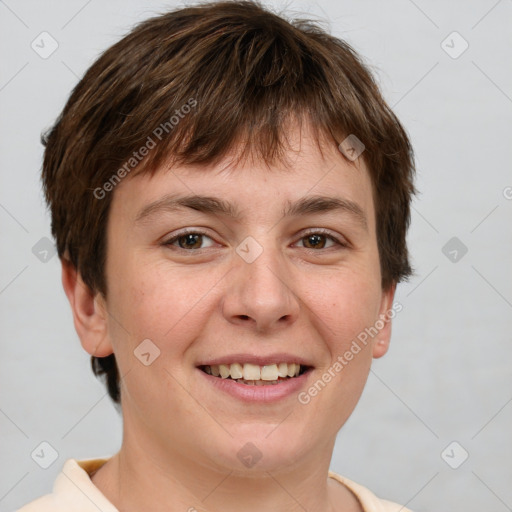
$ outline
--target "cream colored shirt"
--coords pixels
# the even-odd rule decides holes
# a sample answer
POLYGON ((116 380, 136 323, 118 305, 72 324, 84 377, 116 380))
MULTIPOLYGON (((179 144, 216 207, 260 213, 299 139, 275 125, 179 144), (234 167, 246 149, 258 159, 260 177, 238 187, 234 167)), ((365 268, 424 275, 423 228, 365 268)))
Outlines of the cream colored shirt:
MULTIPOLYGON (((107 499, 93 483, 90 476, 106 462, 109 458, 80 460, 68 459, 65 463, 61 472, 57 477, 53 487, 52 493, 41 497, 17 510, 19 512, 120 512, 107 499)), ((369 490, 353 482, 330 471, 329 476, 347 487, 360 501, 362 508, 365 512, 410 512, 409 510, 396 504, 378 498, 369 490)))

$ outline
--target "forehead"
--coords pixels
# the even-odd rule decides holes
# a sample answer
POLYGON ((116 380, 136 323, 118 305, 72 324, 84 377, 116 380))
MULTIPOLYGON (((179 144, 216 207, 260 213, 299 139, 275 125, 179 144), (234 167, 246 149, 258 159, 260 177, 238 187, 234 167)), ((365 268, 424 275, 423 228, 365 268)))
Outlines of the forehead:
POLYGON ((135 222, 145 220, 160 209, 175 210, 180 206, 229 216, 242 221, 250 214, 258 213, 260 218, 278 215, 312 213, 316 211, 339 208, 351 211, 359 220, 374 219, 374 209, 371 179, 364 161, 361 157, 354 161, 347 160, 335 144, 314 137, 310 131, 297 129, 287 134, 287 146, 280 158, 276 159, 270 164, 254 155, 240 158, 240 152, 235 149, 217 163, 196 165, 182 165, 171 163, 162 166, 151 173, 140 173, 124 180, 116 189, 112 208, 135 222))

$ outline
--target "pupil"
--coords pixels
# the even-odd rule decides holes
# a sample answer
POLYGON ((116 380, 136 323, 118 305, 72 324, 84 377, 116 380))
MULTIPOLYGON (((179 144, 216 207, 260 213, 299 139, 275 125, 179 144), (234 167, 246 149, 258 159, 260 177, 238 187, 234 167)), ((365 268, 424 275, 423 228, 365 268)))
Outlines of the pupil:
POLYGON ((323 236, 321 235, 315 235, 317 234, 308 236, 308 244, 309 244, 314 247, 323 246, 322 241, 323 236))
MULTIPOLYGON (((195 234, 185 234, 187 235, 183 235, 180 239, 180 247, 184 248, 188 248, 195 247, 198 243, 197 239, 203 235, 195 234)), ((200 241, 199 244, 200 246, 200 241)))

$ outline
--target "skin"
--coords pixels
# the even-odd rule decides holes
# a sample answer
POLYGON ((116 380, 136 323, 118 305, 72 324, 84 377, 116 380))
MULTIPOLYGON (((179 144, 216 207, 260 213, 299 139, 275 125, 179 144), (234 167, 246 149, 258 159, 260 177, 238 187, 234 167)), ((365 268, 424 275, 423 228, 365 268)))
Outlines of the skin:
POLYGON ((210 166, 161 168, 152 176, 144 174, 129 177, 116 187, 109 216, 106 271, 107 299, 89 290, 71 265, 63 263, 63 283, 73 311, 75 325, 85 351, 100 357, 115 353, 122 378, 123 442, 120 451, 95 473, 91 480, 119 510, 185 511, 189 509, 219 511, 362 511, 358 501, 347 488, 327 476, 336 435, 353 410, 363 390, 373 358, 382 357, 388 348, 392 324, 388 318, 383 329, 306 405, 300 403, 296 394, 272 404, 246 403, 219 391, 196 374, 198 361, 238 353, 263 354, 288 353, 308 360, 314 367, 302 392, 319 379, 350 346, 355 337, 393 307, 394 286, 382 291, 371 180, 362 157, 352 163, 345 159, 334 145, 323 145, 323 156, 307 128, 289 133, 288 166, 280 162, 268 168, 262 163, 248 160, 235 167, 230 159, 210 166), (136 218, 144 208, 170 193, 214 196, 234 204, 241 211, 240 219, 186 208, 174 211, 155 210, 137 224, 136 218), (358 205, 366 219, 366 226, 350 211, 327 211, 283 218, 286 202, 317 195, 341 197, 358 205), (192 239, 193 249, 164 244, 186 227, 208 232, 206 237, 192 239), (134 349, 147 338, 160 348, 160 356, 147 367, 134 356, 134 349), (254 262, 246 263, 235 250, 248 235, 254 238, 264 250, 254 262), (252 468, 245 468, 236 455, 247 442, 252 442, 263 456, 252 468), (327 236, 318 238, 316 246, 306 235, 323 228, 346 245, 339 245, 327 236))

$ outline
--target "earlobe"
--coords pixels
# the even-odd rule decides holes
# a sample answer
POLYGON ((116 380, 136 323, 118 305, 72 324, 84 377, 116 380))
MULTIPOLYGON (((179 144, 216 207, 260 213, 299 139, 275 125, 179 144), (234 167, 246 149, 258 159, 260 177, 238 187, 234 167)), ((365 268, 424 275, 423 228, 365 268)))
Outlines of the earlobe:
POLYGON ((379 314, 379 318, 376 323, 379 331, 374 340, 373 349, 373 358, 379 358, 385 355, 389 348, 391 333, 391 327, 392 319, 394 315, 393 302, 396 288, 396 284, 394 284, 388 289, 382 291, 382 296, 379 314))
POLYGON ((90 354, 97 357, 105 357, 113 353, 113 350, 108 333, 108 328, 106 306, 103 297, 98 293, 93 292, 83 281, 80 274, 71 262, 62 258, 62 282, 64 290, 71 306, 75 328, 80 339, 83 348, 90 354))

